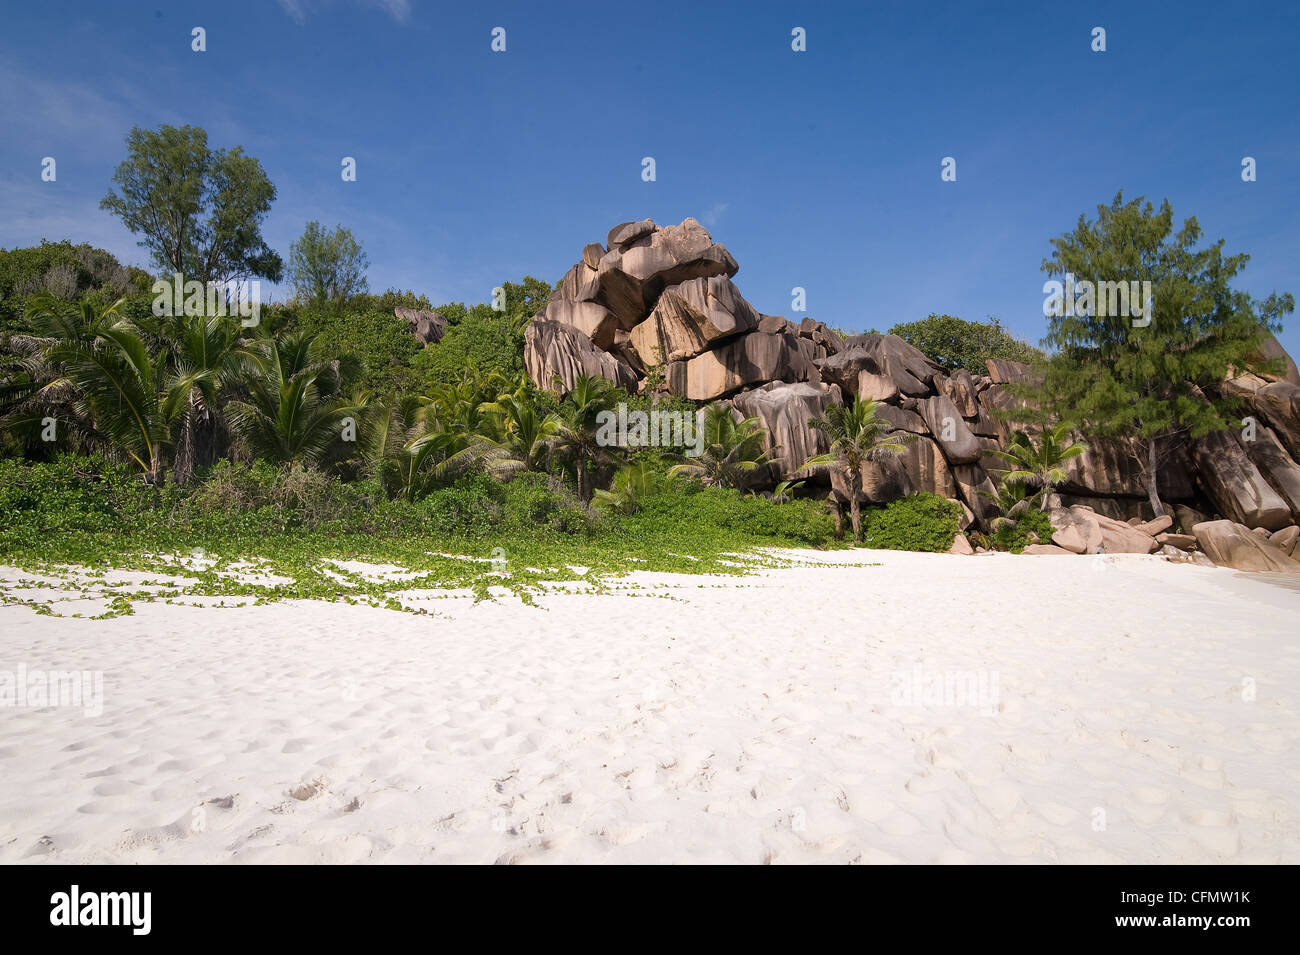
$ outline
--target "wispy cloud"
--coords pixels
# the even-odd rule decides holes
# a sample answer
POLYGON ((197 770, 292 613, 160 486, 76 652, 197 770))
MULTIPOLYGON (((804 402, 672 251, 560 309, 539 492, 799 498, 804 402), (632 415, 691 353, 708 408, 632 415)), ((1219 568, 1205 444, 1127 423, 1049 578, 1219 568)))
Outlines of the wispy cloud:
MULTIPOLYGON (((356 6, 380 9, 387 13, 400 25, 409 22, 412 11, 412 0, 346 0, 356 6)), ((278 4, 290 18, 300 25, 305 23, 309 15, 314 9, 332 2, 335 0, 277 0, 278 4)))
POLYGON ((723 202, 713 203, 700 217, 701 223, 707 227, 711 228, 717 226, 721 217, 729 206, 729 203, 723 202))
POLYGON ((34 175, 26 179, 0 179, 0 208, 7 210, 0 228, 0 248, 34 247, 42 240, 58 241, 67 239, 75 243, 85 242, 111 252, 122 262, 151 268, 148 253, 137 245, 135 238, 119 221, 98 208, 98 199, 69 193, 62 183, 43 183, 34 175))

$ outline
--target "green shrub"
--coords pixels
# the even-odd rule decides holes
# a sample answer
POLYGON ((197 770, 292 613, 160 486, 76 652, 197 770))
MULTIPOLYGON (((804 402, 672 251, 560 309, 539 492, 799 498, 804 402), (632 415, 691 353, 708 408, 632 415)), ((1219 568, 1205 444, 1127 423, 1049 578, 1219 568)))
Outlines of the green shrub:
POLYGON ((411 361, 424 346, 413 334, 408 323, 395 315, 392 309, 381 309, 370 306, 369 296, 346 304, 322 303, 291 307, 284 310, 296 329, 303 330, 315 336, 322 354, 340 356, 340 367, 347 388, 358 387, 372 392, 387 393, 413 390, 419 378, 410 368, 411 361))
POLYGON ((891 502, 882 507, 868 509, 863 518, 863 544, 871 548, 926 552, 945 552, 950 549, 962 515, 960 505, 932 494, 923 493, 891 502))
POLYGON ((1041 351, 1014 337, 995 317, 989 323, 968 321, 949 315, 937 315, 932 313, 922 321, 896 324, 888 332, 900 337, 915 347, 947 372, 962 368, 976 375, 987 374, 986 360, 991 358, 1031 363, 1044 357, 1041 351))
POLYGON ((834 530, 833 520, 822 505, 812 500, 797 500, 782 504, 762 498, 745 496, 731 489, 703 488, 679 479, 669 484, 667 491, 645 499, 640 512, 623 520, 623 525, 629 533, 663 541, 689 553, 689 542, 693 537, 705 539, 738 538, 738 543, 763 543, 794 546, 823 545, 832 539, 834 530))
POLYGON ((496 312, 486 305, 477 305, 470 309, 461 322, 449 326, 441 340, 424 348, 413 356, 410 363, 417 380, 426 393, 436 384, 459 384, 467 369, 474 369, 485 378, 496 371, 512 382, 523 373, 524 325, 506 312, 496 312))
POLYGON ((1014 523, 1004 523, 989 537, 994 549, 1020 554, 1029 543, 1029 536, 1032 532, 1037 535, 1038 540, 1043 543, 1050 543, 1054 529, 1047 514, 1039 510, 1031 509, 1024 512, 1014 523))

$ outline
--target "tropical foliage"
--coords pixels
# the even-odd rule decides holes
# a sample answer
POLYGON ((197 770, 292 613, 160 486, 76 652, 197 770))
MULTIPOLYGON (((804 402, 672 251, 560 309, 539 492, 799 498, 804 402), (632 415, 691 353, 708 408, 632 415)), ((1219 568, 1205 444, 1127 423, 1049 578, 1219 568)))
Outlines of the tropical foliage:
POLYGON ((887 455, 900 453, 911 436, 895 430, 889 421, 879 416, 876 402, 868 400, 855 400, 848 405, 832 404, 827 407, 822 417, 810 419, 809 425, 825 434, 829 444, 829 451, 808 460, 803 466, 803 470, 833 469, 842 478, 849 500, 851 524, 855 539, 861 538, 861 504, 863 499, 862 468, 865 463, 881 460, 887 455))
POLYGON ((1062 422, 1053 427, 1044 429, 1036 443, 1024 430, 1016 430, 1004 449, 994 450, 993 454, 1012 464, 1008 469, 991 469, 1002 474, 1004 484, 1022 485, 1033 491, 1041 501, 1040 508, 1045 510, 1056 487, 1065 480, 1067 473, 1065 465, 1071 460, 1089 451, 1088 445, 1081 441, 1070 439, 1070 424, 1062 422))
POLYGON ((757 471, 769 459, 771 452, 762 449, 767 434, 756 417, 742 418, 725 404, 715 403, 706 408, 699 426, 702 431, 702 445, 699 455, 670 469, 670 476, 685 475, 699 478, 705 486, 742 489, 757 471))
POLYGON ((1028 363, 1042 360, 1045 356, 1041 351, 1014 337, 995 317, 988 323, 967 321, 955 316, 931 314, 923 320, 895 325, 888 331, 910 343, 947 372, 962 369, 977 375, 987 374, 987 359, 1000 359, 1028 363))

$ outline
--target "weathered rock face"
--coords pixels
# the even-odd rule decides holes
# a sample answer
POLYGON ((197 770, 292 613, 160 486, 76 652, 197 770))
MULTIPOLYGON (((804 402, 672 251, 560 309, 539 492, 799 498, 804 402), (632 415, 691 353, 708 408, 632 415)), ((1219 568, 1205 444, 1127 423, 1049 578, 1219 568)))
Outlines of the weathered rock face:
POLYGON ((949 376, 938 374, 934 376, 934 385, 939 394, 950 399, 963 417, 970 419, 979 417, 981 410, 976 399, 976 385, 970 373, 964 369, 957 369, 949 376))
POLYGON ((1210 497, 1221 511, 1237 522, 1252 528, 1261 527, 1271 530, 1279 529, 1291 523, 1291 512, 1286 502, 1265 480, 1241 446, 1233 432, 1222 431, 1211 433, 1194 441, 1193 455, 1198 467, 1198 473, 1210 497))
MULTIPOLYGON (((658 227, 650 220, 616 226, 608 236, 608 251, 603 255, 587 280, 594 284, 595 290, 591 297, 614 313, 621 327, 629 330, 646 317, 664 289, 695 278, 717 276, 731 277, 738 271, 738 265, 725 247, 714 243, 708 232, 692 217, 675 226, 658 227)), ((587 291, 587 285, 578 285, 579 292, 587 291)))
POLYGON ((874 334, 850 337, 842 351, 815 361, 823 379, 838 384, 847 393, 874 400, 889 400, 900 394, 918 397, 931 394, 930 383, 939 371, 920 351, 896 336, 874 334))
POLYGON ((1297 542, 1300 538, 1300 526, 1292 525, 1272 534, 1268 541, 1294 558, 1300 561, 1300 557, 1296 557, 1297 549, 1297 542))
MULTIPOLYGON (((1061 484, 1062 493, 1109 497, 1122 496, 1146 498, 1145 479, 1137 460, 1139 452, 1131 442, 1113 438, 1086 437, 1075 435, 1088 443, 1089 451, 1071 460, 1066 467, 1066 480, 1061 484)), ((1172 448, 1162 443, 1156 447, 1163 460, 1159 473, 1158 491, 1162 500, 1190 500, 1196 496, 1185 453, 1179 448, 1172 448)))
MULTIPOLYGON (((754 310, 731 281, 739 266, 694 218, 662 228, 650 220, 621 223, 600 243, 590 243, 526 332, 525 364, 540 386, 568 389, 578 373, 601 375, 631 391, 642 389, 651 366, 661 367, 670 393, 696 401, 730 400, 738 413, 760 417, 778 451, 761 478, 768 483, 800 476, 797 466, 825 448, 823 437, 806 423, 833 401, 868 399, 878 402, 878 414, 909 438, 902 453, 864 466, 862 478, 869 499, 881 503, 924 490, 957 500, 969 512, 974 530, 987 530, 996 512, 982 491, 992 492, 1005 462, 991 454, 1010 440, 1016 415, 1025 405, 1008 387, 1031 377, 1030 366, 1003 360, 987 361, 988 375, 943 371, 902 338, 875 333, 844 338, 811 317, 795 322, 754 310)), ((1280 374, 1243 373, 1221 384, 1221 393, 1238 397, 1259 422, 1256 441, 1243 443, 1233 431, 1157 449, 1162 460, 1158 490, 1165 507, 1174 509, 1181 531, 1220 514, 1247 526, 1274 530, 1300 521, 1300 379, 1289 359, 1278 362, 1280 374)), ((1135 446, 1123 441, 1085 436, 1091 452, 1070 462, 1058 499, 1072 519, 1055 524, 1066 550, 1150 553, 1157 548, 1155 523, 1138 530, 1122 522, 1153 518, 1135 446)), ((1286 359, 1279 345, 1270 337, 1261 347, 1261 359, 1286 359)), ((842 478, 830 474, 832 489, 843 496, 842 478)))
POLYGON ((1193 529, 1197 542, 1215 564, 1240 570, 1300 573, 1300 562, 1288 557, 1285 551, 1254 533, 1244 525, 1227 520, 1217 520, 1197 524, 1193 529))
POLYGON ((944 394, 917 402, 918 408, 930 433, 937 438, 947 459, 954 464, 970 464, 978 461, 982 455, 983 447, 967 425, 953 401, 944 394))
POLYGON ((1089 541, 1099 536, 1101 550, 1107 553, 1129 553, 1148 554, 1153 552, 1159 547, 1153 536, 1130 524, 1102 515, 1085 506, 1073 505, 1068 509, 1072 519, 1071 523, 1082 522, 1095 526, 1095 532, 1089 531, 1089 541))
POLYGON ((1269 485, 1285 501, 1293 515, 1300 515, 1300 467, 1287 452, 1273 431, 1266 426, 1259 426, 1253 440, 1241 442, 1249 457, 1269 485))
POLYGON ((631 345, 646 366, 692 358, 706 350, 712 343, 753 330, 758 327, 758 315, 730 281, 724 277, 693 279, 665 290, 648 319, 635 327, 630 336, 631 345))
POLYGON ((636 390, 637 378, 629 366, 612 355, 597 348, 589 338, 571 326, 538 317, 530 323, 525 334, 524 362, 526 370, 533 382, 542 388, 567 393, 573 386, 579 374, 603 377, 628 390, 636 390))
MULTIPOLYGON (((947 498, 958 498, 958 488, 950 467, 936 442, 925 436, 904 434, 900 436, 904 449, 901 453, 882 456, 879 460, 864 462, 861 469, 862 489, 867 500, 874 503, 884 503, 921 492, 926 492, 947 498)), ((830 471, 831 486, 838 498, 847 502, 849 490, 843 475, 836 471, 830 471)))
POLYGON ((754 333, 734 338, 689 360, 668 364, 667 376, 670 392, 695 400, 708 401, 724 396, 743 387, 777 380, 790 382, 808 380, 811 364, 799 348, 797 337, 787 332, 783 334, 754 333))
POLYGON ((440 313, 432 311, 403 307, 396 307, 394 311, 395 316, 408 322, 415 337, 426 345, 439 342, 444 335, 449 321, 440 313))
POLYGON ((842 401, 838 386, 806 383, 785 383, 771 382, 759 388, 738 394, 732 401, 733 407, 746 417, 758 417, 767 431, 765 449, 772 453, 772 477, 774 481, 786 480, 801 476, 800 467, 811 458, 828 450, 823 432, 808 427, 808 420, 822 415, 827 406, 842 401))

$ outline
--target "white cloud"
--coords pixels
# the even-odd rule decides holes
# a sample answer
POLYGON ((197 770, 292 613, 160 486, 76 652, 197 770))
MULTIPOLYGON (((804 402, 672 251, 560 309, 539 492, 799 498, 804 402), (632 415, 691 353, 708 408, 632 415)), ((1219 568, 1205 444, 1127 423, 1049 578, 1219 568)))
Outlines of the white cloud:
POLYGON ((723 202, 715 203, 704 212, 700 218, 701 223, 707 227, 711 228, 717 225, 722 215, 729 207, 729 203, 723 202))
POLYGON ((34 175, 28 180, 0 179, 0 207, 7 211, 0 225, 0 248, 19 248, 39 245, 41 240, 58 241, 67 239, 75 244, 84 242, 113 253, 121 262, 151 268, 148 252, 136 244, 136 239, 118 220, 98 207, 98 200, 71 194, 59 182, 43 183, 34 175))
MULTIPOLYGON (((397 23, 404 24, 409 21, 412 11, 412 0, 348 0, 353 4, 365 7, 378 8, 389 14, 397 23)), ((333 0, 277 0, 278 4, 290 18, 300 25, 305 23, 312 8, 331 2, 333 0)))

